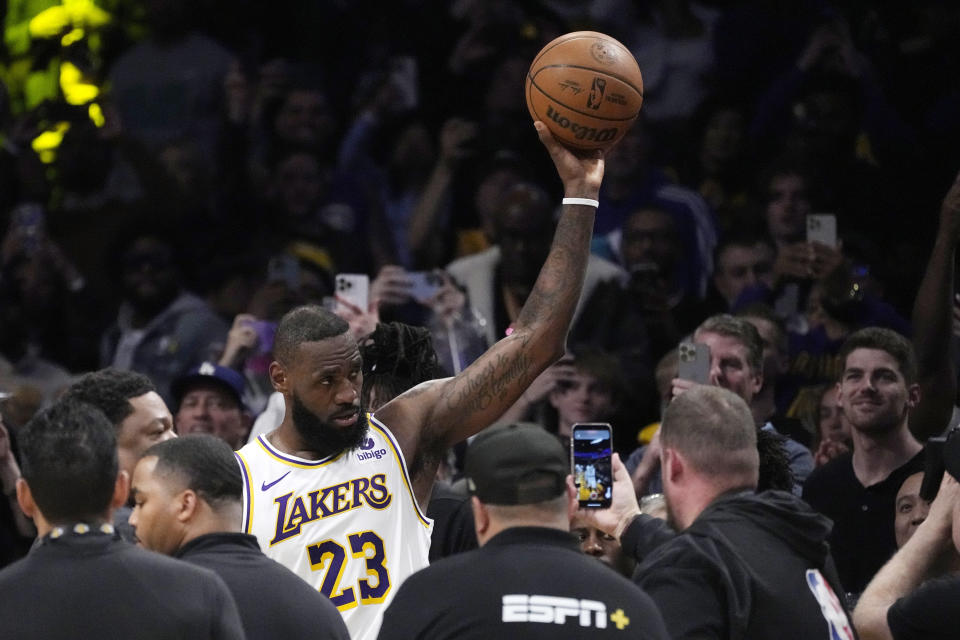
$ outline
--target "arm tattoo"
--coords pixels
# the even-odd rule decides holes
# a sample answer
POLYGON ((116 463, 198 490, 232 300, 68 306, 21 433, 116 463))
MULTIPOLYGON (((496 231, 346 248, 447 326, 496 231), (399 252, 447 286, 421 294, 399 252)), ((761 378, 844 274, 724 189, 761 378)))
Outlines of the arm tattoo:
POLYGON ((499 353, 479 371, 471 373, 446 395, 445 400, 449 409, 460 412, 473 413, 487 409, 492 403, 498 400, 502 401, 510 387, 520 381, 521 384, 529 384, 536 375, 532 370, 534 362, 527 352, 526 343, 530 339, 525 339, 523 344, 513 353, 499 353))
POLYGON ((565 322, 564 326, 559 328, 565 333, 572 314, 580 295, 589 254, 589 244, 592 233, 593 213, 568 213, 562 216, 555 232, 551 252, 542 268, 534 288, 524 305, 517 320, 517 325, 526 326, 546 322, 565 322))

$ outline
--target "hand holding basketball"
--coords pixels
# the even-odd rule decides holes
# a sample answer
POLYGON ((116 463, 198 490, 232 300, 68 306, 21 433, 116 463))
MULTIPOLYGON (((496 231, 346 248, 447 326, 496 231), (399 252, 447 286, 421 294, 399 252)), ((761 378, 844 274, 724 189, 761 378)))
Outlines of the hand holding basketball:
POLYGON ((615 39, 599 32, 579 31, 560 36, 545 46, 534 59, 526 79, 526 100, 532 119, 543 121, 556 139, 569 148, 579 151, 610 148, 627 132, 637 118, 643 99, 642 77, 636 61, 630 51, 615 39))

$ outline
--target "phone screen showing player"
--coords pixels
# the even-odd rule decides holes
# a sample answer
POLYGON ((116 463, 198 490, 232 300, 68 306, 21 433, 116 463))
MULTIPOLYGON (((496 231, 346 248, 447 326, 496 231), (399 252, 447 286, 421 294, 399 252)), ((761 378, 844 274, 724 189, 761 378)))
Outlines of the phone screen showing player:
POLYGON ((571 442, 572 458, 572 472, 578 495, 580 508, 605 508, 610 506, 613 482, 611 461, 612 449, 612 427, 605 423, 579 423, 573 425, 571 442))

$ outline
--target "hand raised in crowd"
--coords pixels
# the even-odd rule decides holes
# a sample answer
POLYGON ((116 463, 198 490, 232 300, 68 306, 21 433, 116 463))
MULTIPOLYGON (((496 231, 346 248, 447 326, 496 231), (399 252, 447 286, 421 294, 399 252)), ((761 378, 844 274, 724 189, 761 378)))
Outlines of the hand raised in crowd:
POLYGON ((385 305, 399 305, 408 302, 411 298, 412 283, 406 271, 403 267, 395 265, 387 265, 382 267, 370 285, 370 300, 385 305))
POLYGON ((937 542, 945 554, 952 554, 956 552, 952 542, 953 522, 954 511, 960 506, 960 484, 949 473, 945 473, 936 497, 932 502, 926 519, 920 526, 916 534, 923 530, 937 542))
POLYGON ((234 319, 232 326, 227 335, 227 339, 224 351, 219 361, 220 366, 239 368, 250 353, 256 346, 258 341, 258 336, 253 324, 257 320, 255 316, 250 314, 238 314, 234 319))
POLYGON ((779 248, 774 266, 774 273, 776 278, 789 277, 806 280, 822 280, 832 273, 844 263, 844 258, 841 247, 832 247, 816 242, 798 242, 779 248))
POLYGON ((467 304, 466 294, 453 281, 448 273, 441 271, 434 272, 443 280, 440 288, 434 296, 422 302, 431 308, 434 314, 443 321, 449 324, 453 320, 460 314, 467 304))
POLYGON ((798 242, 780 247, 777 253, 773 268, 775 278, 779 281, 782 277, 790 277, 798 279, 807 279, 810 274, 810 249, 807 242, 798 242))
POLYGON ((821 466, 833 459, 849 452, 849 448, 844 442, 836 440, 826 439, 820 443, 814 455, 814 462, 817 467, 821 466))
POLYGON ((619 454, 614 453, 611 459, 613 478, 612 497, 610 507, 605 509, 581 509, 577 512, 579 517, 591 526, 605 532, 619 540, 623 532, 633 519, 641 512, 630 475, 624 464, 620 460, 619 454))
POLYGON ((531 405, 541 401, 555 390, 563 389, 565 383, 572 381, 576 371, 574 365, 568 361, 562 360, 548 368, 533 381, 524 393, 522 397, 527 404, 531 405))
POLYGON ((340 296, 335 296, 336 304, 335 313, 348 322, 351 335, 358 341, 372 333, 376 328, 379 321, 379 304, 377 299, 373 297, 369 300, 368 308, 364 310, 340 296))
POLYGON ((818 280, 824 279, 844 264, 844 256, 842 252, 842 245, 837 247, 833 247, 816 242, 808 243, 810 255, 809 266, 809 273, 808 277, 818 280))
POLYGON ((686 379, 677 377, 671 381, 671 399, 676 397, 689 390, 702 385, 699 383, 686 379))

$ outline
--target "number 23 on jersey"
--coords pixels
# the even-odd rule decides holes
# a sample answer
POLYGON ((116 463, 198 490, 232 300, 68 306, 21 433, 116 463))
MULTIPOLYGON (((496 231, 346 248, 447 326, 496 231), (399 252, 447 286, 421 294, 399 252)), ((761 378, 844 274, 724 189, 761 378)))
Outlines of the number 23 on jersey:
POLYGON ((330 539, 306 546, 312 571, 325 571, 320 588, 321 592, 329 598, 339 610, 348 610, 358 605, 358 593, 360 604, 369 604, 382 603, 389 592, 391 587, 388 570, 385 565, 386 557, 382 538, 371 530, 348 534, 346 538, 351 551, 350 559, 348 559, 346 548, 336 540, 330 539), (365 561, 367 578, 362 578, 357 581, 356 586, 340 586, 347 561, 365 561))

